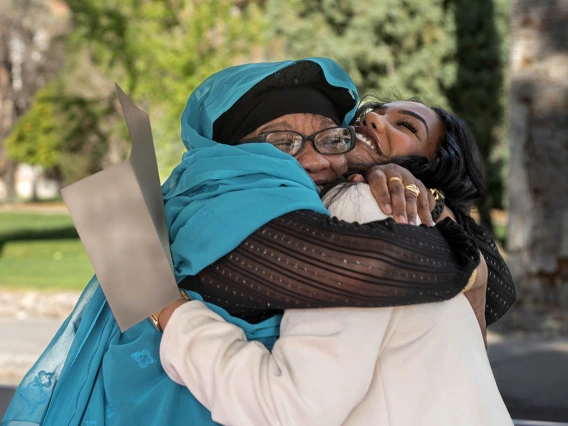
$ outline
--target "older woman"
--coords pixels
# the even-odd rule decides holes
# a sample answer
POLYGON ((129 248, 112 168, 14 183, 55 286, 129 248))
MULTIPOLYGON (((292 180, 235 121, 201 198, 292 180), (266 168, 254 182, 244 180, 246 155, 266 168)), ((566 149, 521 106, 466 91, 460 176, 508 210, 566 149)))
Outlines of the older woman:
MULTIPOLYGON (((345 135, 345 126, 353 116, 357 102, 354 85, 341 68, 331 60, 315 59, 303 61, 251 65, 226 69, 205 81, 192 95, 182 118, 182 137, 189 151, 163 188, 175 270, 178 280, 200 292, 204 299, 229 308, 232 316, 218 306, 208 305, 225 319, 243 328, 247 337, 271 347, 278 335, 280 318, 273 309, 318 306, 386 306, 446 300, 461 292, 479 261, 476 244, 457 225, 446 221, 433 228, 421 228, 381 221, 370 225, 345 224, 330 218, 319 198, 316 185, 324 185, 347 170, 344 154, 350 147, 332 153, 326 145, 338 135, 345 135), (312 136, 297 157, 304 170, 292 156, 266 144, 230 145, 276 117, 267 106, 262 124, 249 121, 248 112, 251 104, 261 105, 274 95, 280 98, 280 105, 297 107, 296 99, 306 99, 302 113, 324 116, 340 126, 337 134, 322 138, 313 135, 324 123, 311 120, 312 136), (282 94, 278 89, 295 86, 300 92, 282 94), (314 96, 322 102, 309 102, 314 96)), ((186 389, 170 381, 159 362, 160 333, 147 321, 121 334, 95 279, 85 291, 77 307, 43 355, 22 382, 4 420, 6 426, 26 422, 50 425, 73 424, 169 424, 214 424, 209 411, 186 389)), ((498 304, 501 313, 507 309, 508 301, 498 304)))

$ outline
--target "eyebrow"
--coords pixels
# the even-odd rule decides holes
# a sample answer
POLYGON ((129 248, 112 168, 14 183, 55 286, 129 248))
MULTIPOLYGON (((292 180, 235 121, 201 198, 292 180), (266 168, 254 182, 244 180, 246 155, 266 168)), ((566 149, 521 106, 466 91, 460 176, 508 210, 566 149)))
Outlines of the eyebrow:
MULTIPOLYGON (((268 131, 279 130, 285 130, 298 131, 291 125, 285 121, 282 121, 273 123, 265 127, 261 127, 260 134, 268 131)), ((331 119, 327 117, 323 122, 323 124, 333 127, 338 125, 331 119)))
POLYGON ((277 130, 275 129, 282 130, 280 129, 287 130, 294 130, 292 126, 290 124, 285 121, 280 121, 282 122, 271 123, 271 124, 264 127, 261 127, 260 132, 261 133, 271 130, 277 130))
POLYGON ((424 125, 426 129, 427 135, 428 137, 429 129, 425 119, 423 117, 416 113, 412 111, 408 110, 399 110, 398 113, 406 115, 411 116, 421 121, 424 125))

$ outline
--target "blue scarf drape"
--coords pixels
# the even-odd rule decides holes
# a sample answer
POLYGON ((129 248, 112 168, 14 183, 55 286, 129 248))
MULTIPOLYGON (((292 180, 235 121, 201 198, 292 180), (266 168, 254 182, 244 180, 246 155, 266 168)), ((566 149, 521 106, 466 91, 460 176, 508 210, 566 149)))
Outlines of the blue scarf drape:
MULTIPOLYGON (((294 158, 279 151, 269 144, 221 145, 211 140, 214 121, 258 82, 294 62, 251 64, 226 69, 210 77, 193 92, 182 115, 182 139, 188 151, 162 187, 175 272, 178 282, 187 276, 195 274, 233 249, 263 224, 290 211, 308 209, 326 213, 313 182, 294 158)), ((2 422, 1 426, 62 425, 102 426, 107 425, 214 425, 210 412, 201 405, 186 388, 171 381, 161 367, 159 356, 160 334, 148 319, 121 334, 95 276, 83 292, 74 310, 61 327, 48 347, 20 384, 2 422)), ((280 315, 258 324, 250 324, 231 316, 221 308, 210 304, 210 308, 244 330, 249 339, 259 341, 270 348, 278 336, 280 315)), ((332 60, 321 58, 309 58, 320 65, 329 84, 349 90, 354 99, 353 108, 345 117, 344 124, 348 123, 354 115, 357 98, 355 86, 342 68, 332 60)), ((190 293, 193 298, 203 300, 199 294, 190 293)))

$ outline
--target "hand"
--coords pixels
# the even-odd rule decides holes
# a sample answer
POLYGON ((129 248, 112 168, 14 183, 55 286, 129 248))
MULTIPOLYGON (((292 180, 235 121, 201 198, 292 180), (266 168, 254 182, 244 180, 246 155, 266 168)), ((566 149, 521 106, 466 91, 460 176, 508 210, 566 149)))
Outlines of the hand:
POLYGON ((477 269, 477 276, 473 285, 469 291, 465 292, 466 297, 473 309, 482 333, 483 340, 486 348, 487 348, 487 339, 485 315, 486 295, 487 288, 488 270, 485 260, 482 254, 480 252, 480 263, 477 269))
POLYGON ((397 223, 402 223, 417 224, 417 217, 419 217, 423 224, 430 226, 435 226, 431 214, 431 209, 429 201, 429 192, 420 180, 416 179, 409 171, 400 166, 393 164, 373 166, 367 174, 367 180, 373 194, 379 206, 383 212, 392 216, 397 223), (419 189, 421 193, 417 197, 404 187, 412 184, 416 185, 419 189))

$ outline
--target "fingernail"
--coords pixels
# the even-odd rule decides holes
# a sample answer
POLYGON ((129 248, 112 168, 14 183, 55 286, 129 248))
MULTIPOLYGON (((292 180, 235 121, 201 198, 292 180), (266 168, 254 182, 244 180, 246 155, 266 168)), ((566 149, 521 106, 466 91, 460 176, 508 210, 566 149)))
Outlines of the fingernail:
POLYGON ((390 204, 385 204, 385 213, 388 215, 392 214, 392 208, 390 204))
POLYGON ((400 215, 398 217, 398 223, 406 223, 406 218, 404 216, 400 215))
POLYGON ((411 225, 415 225, 416 224, 412 221, 407 222, 411 225))

